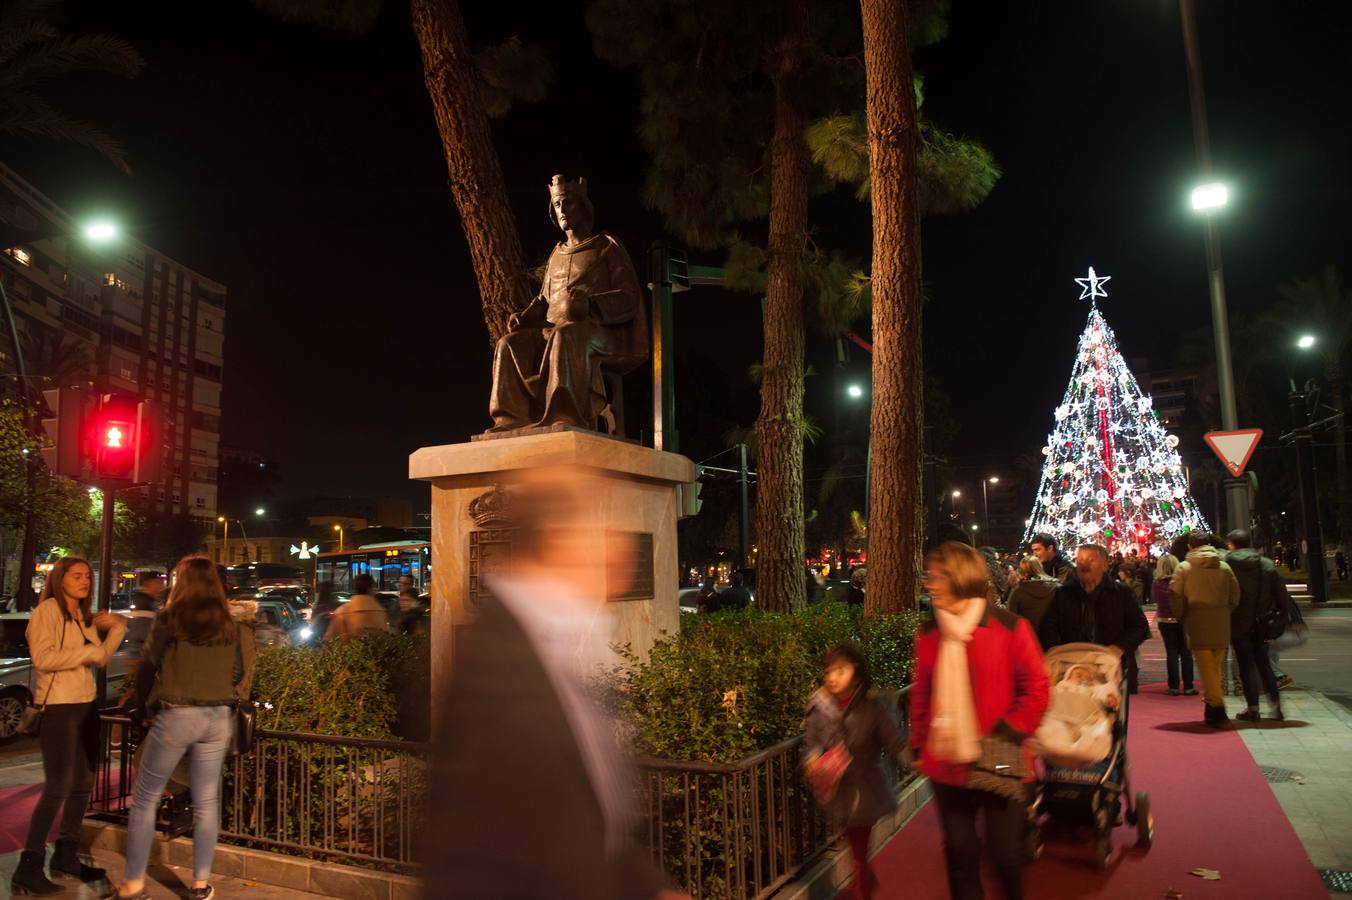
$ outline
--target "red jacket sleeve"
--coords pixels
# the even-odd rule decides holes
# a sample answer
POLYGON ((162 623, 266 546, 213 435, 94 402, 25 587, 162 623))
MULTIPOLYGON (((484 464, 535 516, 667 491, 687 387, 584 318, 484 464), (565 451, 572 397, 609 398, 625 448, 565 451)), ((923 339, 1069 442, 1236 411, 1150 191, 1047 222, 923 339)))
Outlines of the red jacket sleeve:
POLYGON ((1010 643, 1011 660, 1014 672, 1015 688, 1012 704, 1002 717, 1003 723, 1023 737, 1029 736, 1036 731, 1047 709, 1049 698, 1049 684, 1042 652, 1029 623, 1025 620, 1019 620, 1010 643))
POLYGON ((915 655, 912 686, 908 694, 909 732, 909 745, 916 750, 923 748, 927 739, 930 720, 931 695, 934 657, 932 653, 926 653, 926 634, 917 635, 915 643, 915 655))

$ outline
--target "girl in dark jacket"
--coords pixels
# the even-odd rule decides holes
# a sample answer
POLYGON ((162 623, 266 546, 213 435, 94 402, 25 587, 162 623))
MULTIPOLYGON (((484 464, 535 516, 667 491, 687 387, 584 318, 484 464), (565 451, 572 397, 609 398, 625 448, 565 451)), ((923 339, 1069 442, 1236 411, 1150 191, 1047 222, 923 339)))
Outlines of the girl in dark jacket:
POLYGON ((207 557, 186 557, 176 566, 174 584, 167 606, 157 618, 136 677, 141 710, 145 710, 153 687, 156 710, 137 773, 127 831, 126 879, 115 894, 123 900, 149 898, 144 881, 159 802, 171 773, 185 754, 190 754, 193 815, 193 880, 189 892, 190 900, 207 900, 214 894, 209 882, 220 820, 220 787, 222 766, 233 735, 232 706, 249 697, 255 648, 252 622, 235 621, 214 564, 207 557))
POLYGON ((872 897, 874 885, 868 858, 869 837, 876 820, 896 810, 895 792, 880 762, 884 751, 904 765, 907 753, 894 721, 877 697, 864 653, 854 645, 844 643, 825 656, 825 685, 812 694, 807 708, 804 767, 807 778, 828 812, 843 823, 854 859, 856 875, 850 891, 854 898, 872 897), (830 771, 845 757, 847 752, 849 761, 843 772, 834 778, 830 771))
POLYGON ((1048 704, 1048 680, 1039 644, 1027 620, 992 605, 988 573, 982 556, 966 544, 946 542, 927 556, 926 582, 936 617, 916 639, 913 687, 910 692, 910 746, 920 752, 919 770, 931 778, 941 819, 950 892, 954 900, 979 900, 983 895, 980 869, 981 849, 976 830, 976 817, 984 813, 985 833, 1006 900, 1022 900, 1022 837, 1026 785, 1007 773, 1022 771, 1024 783, 1032 780, 1032 753, 1027 741, 1041 721, 1048 704))

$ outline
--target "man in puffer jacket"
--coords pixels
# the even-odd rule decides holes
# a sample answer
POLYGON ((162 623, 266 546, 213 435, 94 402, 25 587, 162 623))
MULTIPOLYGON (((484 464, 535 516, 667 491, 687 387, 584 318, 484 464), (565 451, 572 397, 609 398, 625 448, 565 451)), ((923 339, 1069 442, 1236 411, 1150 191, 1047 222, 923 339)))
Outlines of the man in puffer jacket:
POLYGON ((1222 668, 1231 637, 1231 613, 1239 606, 1240 592, 1234 573, 1211 544, 1211 536, 1207 534, 1189 534, 1189 552, 1174 574, 1170 587, 1170 597, 1175 615, 1182 624, 1197 667, 1203 680, 1206 724, 1222 728, 1228 720, 1222 686, 1222 668))
POLYGON ((1231 637, 1247 707, 1235 717, 1247 721, 1259 720, 1259 682, 1271 702, 1271 719, 1283 720, 1278 683, 1272 668, 1267 646, 1257 624, 1276 604, 1286 603, 1286 588, 1273 562, 1251 547, 1251 536, 1247 530, 1237 529, 1229 533, 1226 538, 1229 549, 1226 559, 1240 585, 1240 602, 1231 617, 1231 637))

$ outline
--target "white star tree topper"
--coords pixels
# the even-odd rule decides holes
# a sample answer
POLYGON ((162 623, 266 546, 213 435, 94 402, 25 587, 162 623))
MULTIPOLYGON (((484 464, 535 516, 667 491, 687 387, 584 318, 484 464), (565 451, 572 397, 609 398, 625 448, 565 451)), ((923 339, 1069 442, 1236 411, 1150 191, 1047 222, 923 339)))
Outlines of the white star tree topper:
POLYGON ((1093 304, 1099 296, 1105 298, 1108 296, 1103 286, 1107 281, 1111 280, 1111 276, 1097 276, 1093 267, 1089 267, 1087 277, 1073 279, 1083 288, 1079 299, 1089 298, 1093 304))

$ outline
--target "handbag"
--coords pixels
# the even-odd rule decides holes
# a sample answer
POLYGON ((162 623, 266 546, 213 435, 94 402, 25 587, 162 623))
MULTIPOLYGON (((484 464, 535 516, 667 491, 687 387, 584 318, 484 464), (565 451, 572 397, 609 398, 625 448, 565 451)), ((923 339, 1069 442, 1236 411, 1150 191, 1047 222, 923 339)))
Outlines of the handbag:
POLYGON ((1013 800, 1024 801, 1026 796, 1025 780, 1030 777, 1031 771, 1022 743, 994 735, 981 737, 981 756, 971 764, 965 787, 986 791, 1013 800))
POLYGON ((1283 597, 1266 598, 1269 579, 1264 576, 1258 605, 1260 610, 1256 625, 1259 638, 1264 642, 1274 641, 1281 637, 1291 624, 1291 617, 1288 609, 1283 597))
POLYGON ((815 761, 813 772, 810 782, 815 797, 820 804, 827 805, 835 798, 843 775, 852 762, 852 757, 843 741, 832 746, 820 754, 815 761))
POLYGON ((233 705, 233 731, 230 751, 230 755, 243 755, 252 752, 252 748, 254 737, 256 714, 256 707, 252 701, 236 701, 233 705))
MULTIPOLYGON (((40 734, 42 716, 58 673, 53 670, 49 684, 48 689, 40 706, 34 705, 30 699, 26 704, 21 714, 18 729, 18 733, 25 736, 35 737, 40 734)), ((63 621, 61 629, 61 636, 59 646, 59 651, 64 645, 65 625, 63 621)), ((34 666, 30 657, 30 679, 34 666)))

